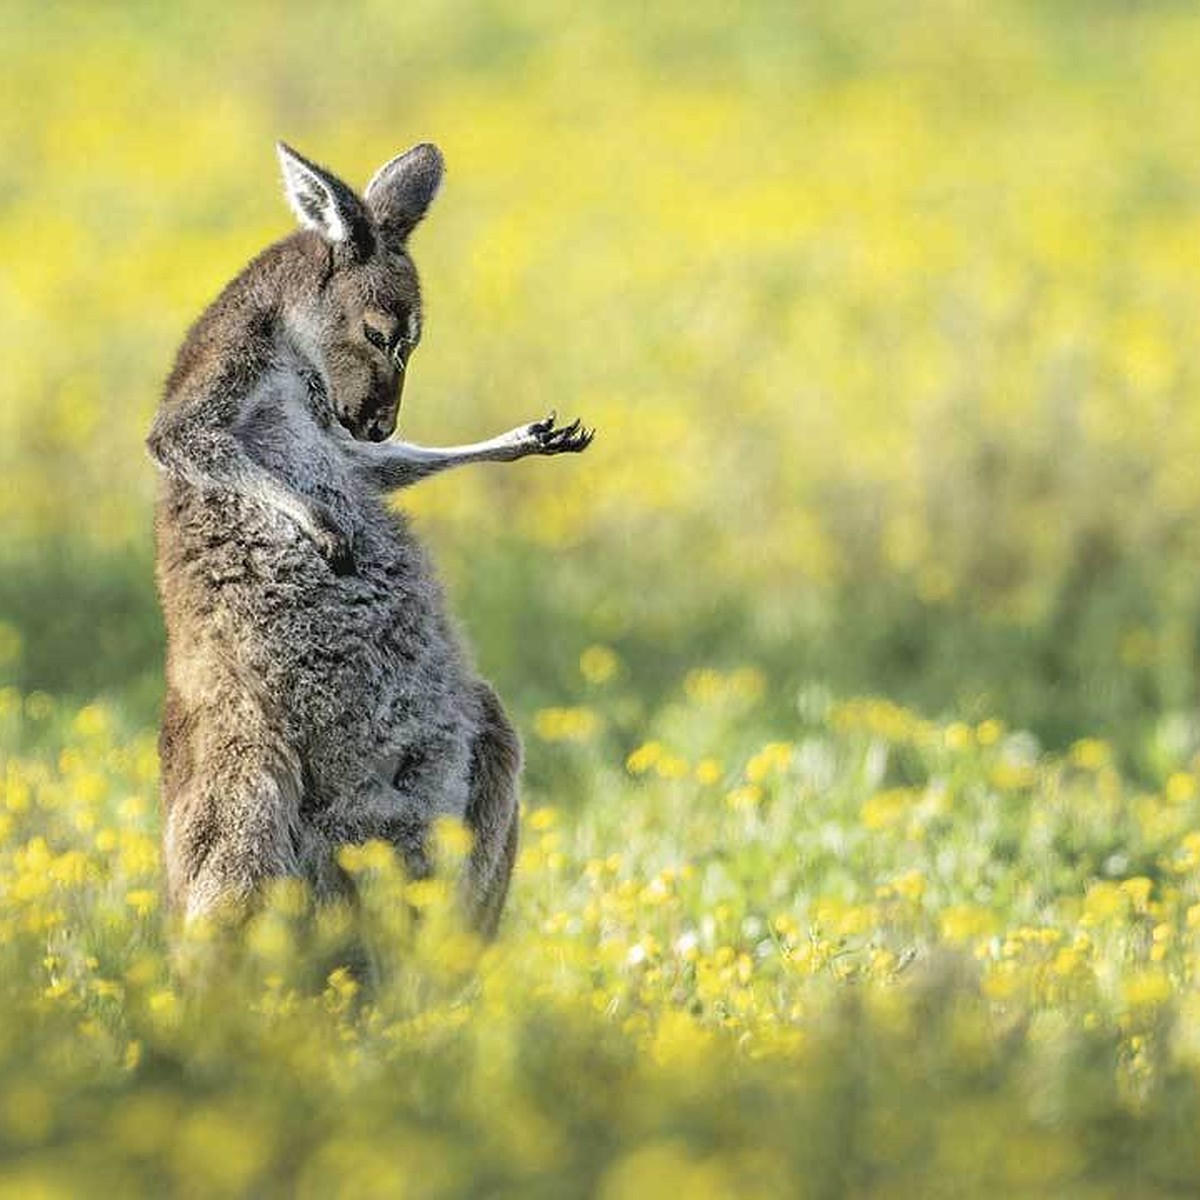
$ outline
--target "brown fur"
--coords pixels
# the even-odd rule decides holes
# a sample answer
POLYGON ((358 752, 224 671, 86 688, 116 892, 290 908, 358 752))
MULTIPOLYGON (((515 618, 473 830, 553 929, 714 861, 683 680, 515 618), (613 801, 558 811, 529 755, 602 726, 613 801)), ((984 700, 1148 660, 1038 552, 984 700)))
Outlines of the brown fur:
POLYGON ((448 617, 431 563, 403 517, 386 506, 384 493, 456 464, 583 450, 592 434, 545 419, 472 446, 438 450, 389 441, 411 352, 420 338, 420 290, 406 240, 435 194, 442 172, 440 153, 426 144, 385 164, 361 198, 332 174, 281 146, 288 196, 306 228, 266 250, 232 281, 194 326, 180 351, 147 443, 162 472, 156 519, 158 584, 167 630, 167 692, 160 740, 167 888, 173 907, 188 917, 246 902, 269 877, 299 876, 324 895, 345 887, 333 860, 339 846, 378 837, 392 841, 416 874, 425 870, 425 840, 431 822, 443 814, 465 820, 475 837, 461 891, 480 931, 494 934, 515 860, 520 743, 492 689, 475 676, 448 617))

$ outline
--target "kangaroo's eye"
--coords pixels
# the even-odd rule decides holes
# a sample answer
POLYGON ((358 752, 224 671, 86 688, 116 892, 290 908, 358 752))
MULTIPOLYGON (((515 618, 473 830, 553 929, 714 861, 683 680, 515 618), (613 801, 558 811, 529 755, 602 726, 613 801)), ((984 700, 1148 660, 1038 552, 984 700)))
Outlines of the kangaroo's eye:
POLYGON ((374 327, 368 324, 363 324, 364 335, 369 343, 385 354, 389 352, 389 345, 388 340, 384 334, 374 327))

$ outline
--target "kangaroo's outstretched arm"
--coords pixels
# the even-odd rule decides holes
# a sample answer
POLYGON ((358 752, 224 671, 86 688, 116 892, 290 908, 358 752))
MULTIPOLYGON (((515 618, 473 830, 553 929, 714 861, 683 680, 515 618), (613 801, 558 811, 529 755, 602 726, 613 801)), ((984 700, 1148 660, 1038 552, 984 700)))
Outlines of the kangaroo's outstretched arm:
POLYGON ((552 413, 544 420, 520 426, 488 440, 460 446, 435 448, 400 442, 377 444, 346 440, 346 450, 358 468, 381 490, 399 489, 454 466, 479 462, 509 462, 531 455, 549 455, 581 452, 591 443, 595 431, 582 428, 578 420, 562 428, 555 427, 555 417, 552 413))
POLYGON ((199 488, 228 488, 250 496, 282 513, 294 521, 338 572, 352 568, 350 540, 325 505, 297 493, 253 457, 237 431, 247 403, 232 393, 215 390, 159 408, 146 443, 152 457, 162 470, 199 488))

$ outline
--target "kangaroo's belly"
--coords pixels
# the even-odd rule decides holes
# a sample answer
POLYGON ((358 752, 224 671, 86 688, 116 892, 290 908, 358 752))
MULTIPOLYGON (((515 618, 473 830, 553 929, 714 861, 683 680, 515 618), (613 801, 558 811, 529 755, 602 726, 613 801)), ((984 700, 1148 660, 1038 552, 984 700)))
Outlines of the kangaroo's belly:
MULTIPOLYGON (((368 503, 360 506, 354 536, 355 571, 336 575, 307 538, 285 518, 244 505, 229 513, 229 537, 195 537, 184 520, 160 538, 160 587, 168 630, 170 684, 188 706, 205 708, 210 696, 238 689, 266 714, 272 728, 292 746, 303 764, 306 812, 315 819, 345 824, 374 811, 382 822, 390 808, 460 815, 465 810, 475 723, 473 681, 445 614, 443 596, 426 555, 401 518, 368 503)), ((211 512, 198 526, 212 529, 211 512)))

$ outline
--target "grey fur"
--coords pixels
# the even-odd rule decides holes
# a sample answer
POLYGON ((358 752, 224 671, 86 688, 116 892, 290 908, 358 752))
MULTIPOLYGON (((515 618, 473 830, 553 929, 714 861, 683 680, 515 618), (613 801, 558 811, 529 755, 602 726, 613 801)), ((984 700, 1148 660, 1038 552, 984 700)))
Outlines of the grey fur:
POLYGON ((425 834, 439 814, 465 819, 476 839, 460 888, 480 931, 494 933, 507 890, 516 848, 520 742, 493 690, 475 675, 448 618, 432 565, 403 517, 387 507, 384 493, 460 463, 582 451, 592 433, 545 419, 471 446, 438 450, 382 440, 393 434, 406 365, 420 331, 420 286, 404 241, 438 190, 443 162, 434 146, 417 147, 380 168, 364 201, 333 175, 281 144, 287 194, 306 228, 267 249, 230 283, 191 330, 179 353, 146 444, 162 471, 156 516, 157 580, 167 631, 167 691, 160 739, 166 875, 170 902, 186 918, 245 903, 269 877, 299 876, 325 897, 350 887, 336 864, 337 847, 379 837, 394 843, 415 875, 427 871, 425 834))

